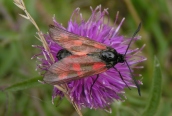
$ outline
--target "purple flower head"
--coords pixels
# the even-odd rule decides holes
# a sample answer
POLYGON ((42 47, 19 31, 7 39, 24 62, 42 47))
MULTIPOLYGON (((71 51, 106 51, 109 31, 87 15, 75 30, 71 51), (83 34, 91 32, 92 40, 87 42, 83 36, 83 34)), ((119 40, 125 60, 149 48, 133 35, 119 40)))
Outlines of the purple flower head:
MULTIPOLYGON (((124 82, 120 77, 118 72, 113 68, 108 69, 107 71, 100 74, 98 79, 94 82, 95 78, 96 80, 97 75, 87 77, 67 83, 70 99, 77 104, 79 108, 83 107, 87 107, 91 109, 104 108, 108 108, 112 104, 114 100, 121 100, 125 98, 124 93, 124 88, 128 88, 127 85, 131 88, 136 86, 131 76, 130 70, 126 63, 117 63, 115 66, 116 69, 120 71, 121 75, 124 80, 124 82), (90 89, 92 90, 90 95, 90 89)), ((82 36, 87 37, 91 39, 104 44, 110 47, 115 49, 119 54, 125 54, 127 48, 131 38, 127 38, 127 39, 120 35, 117 34, 124 20, 124 17, 117 27, 113 26, 109 26, 109 19, 105 17, 108 13, 107 9, 101 10, 101 6, 98 6, 94 11, 91 7, 92 14, 88 20, 84 20, 80 13, 78 8, 74 11, 68 23, 67 29, 53 19, 54 25, 75 34, 82 36), (78 23, 78 19, 81 21, 78 23)), ((144 46, 141 48, 129 49, 126 54, 125 59, 128 63, 132 71, 135 68, 144 68, 141 66, 134 65, 147 59, 138 55, 144 46)), ((43 55, 47 58, 37 58, 40 62, 38 68, 42 73, 42 71, 46 72, 53 63, 50 58, 48 52, 41 46, 34 46, 41 49, 41 53, 35 56, 43 55)), ((45 34, 45 37, 51 52, 56 62, 58 62, 56 55, 60 49, 64 49, 52 40, 49 34, 45 34)), ((57 96, 64 96, 62 92, 55 87, 54 88, 52 98, 53 100, 57 96)), ((140 39, 140 36, 136 36, 133 41, 140 39)), ((118 16, 117 15, 114 26, 116 24, 118 16)), ((142 84, 141 81, 136 81, 140 84, 142 84)), ((135 74, 133 76, 141 76, 135 74)))

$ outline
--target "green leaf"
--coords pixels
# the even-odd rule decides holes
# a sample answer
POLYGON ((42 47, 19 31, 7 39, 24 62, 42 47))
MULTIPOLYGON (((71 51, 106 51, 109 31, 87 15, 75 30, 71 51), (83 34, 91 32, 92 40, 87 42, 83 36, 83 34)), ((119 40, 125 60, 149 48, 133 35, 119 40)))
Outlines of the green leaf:
POLYGON ((0 78, 4 76, 10 69, 13 65, 16 59, 15 44, 11 44, 9 49, 2 48, 0 51, 1 51, 1 54, 3 54, 0 58, 2 61, 0 61, 0 68, 1 66, 0 74, 0 78))
POLYGON ((22 90, 36 86, 42 85, 37 81, 42 79, 42 77, 35 77, 37 78, 32 78, 28 80, 14 84, 4 89, 6 90, 3 91, 15 91, 22 90))
POLYGON ((162 78, 160 66, 158 59, 155 57, 154 60, 154 71, 152 84, 151 91, 150 95, 149 100, 145 109, 143 113, 142 112, 142 116, 154 116, 154 115, 156 112, 158 108, 160 102, 162 87, 162 78))
POLYGON ((7 101, 7 104, 6 105, 7 109, 5 113, 5 116, 9 116, 14 114, 14 106, 15 108, 14 102, 14 98, 13 94, 12 94, 9 92, 7 92, 6 95, 7 99, 6 97, 7 101))
POLYGON ((159 112, 158 116, 169 116, 171 111, 171 103, 168 101, 163 101, 163 105, 161 106, 162 108, 161 107, 161 112, 159 112))

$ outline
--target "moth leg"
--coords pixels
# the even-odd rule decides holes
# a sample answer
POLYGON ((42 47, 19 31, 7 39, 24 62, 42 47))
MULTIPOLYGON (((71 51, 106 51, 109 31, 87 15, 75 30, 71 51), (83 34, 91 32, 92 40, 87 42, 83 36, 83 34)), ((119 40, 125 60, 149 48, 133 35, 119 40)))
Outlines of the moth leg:
POLYGON ((97 74, 97 76, 95 80, 93 82, 90 89, 90 96, 92 93, 92 88, 97 80, 98 80, 99 74, 97 74))
POLYGON ((121 79, 126 85, 130 90, 132 89, 128 86, 128 85, 124 80, 119 70, 115 67, 113 67, 119 74, 121 79))
POLYGON ((61 104, 63 99, 62 99, 61 95, 57 100, 56 104, 57 102, 57 104, 54 105, 57 107, 61 104))

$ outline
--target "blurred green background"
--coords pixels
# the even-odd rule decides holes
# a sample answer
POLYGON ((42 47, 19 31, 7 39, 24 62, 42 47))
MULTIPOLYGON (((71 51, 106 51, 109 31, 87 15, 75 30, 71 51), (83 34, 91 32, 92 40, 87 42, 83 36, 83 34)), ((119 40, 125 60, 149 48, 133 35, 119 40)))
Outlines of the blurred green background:
MULTIPOLYGON (((125 16, 126 19, 120 30, 120 33, 126 35, 127 37, 131 37, 140 21, 142 22, 142 27, 139 33, 143 38, 135 45, 141 47, 145 42, 146 46, 142 53, 149 59, 139 65, 144 65, 145 68, 138 72, 143 75, 143 86, 141 86, 142 97, 138 96, 137 90, 135 89, 130 90, 126 89, 126 95, 127 99, 123 102, 115 102, 112 106, 112 115, 102 110, 97 110, 83 109, 82 111, 83 115, 88 116, 137 116, 141 115, 148 103, 150 98, 150 92, 152 84, 154 56, 156 55, 160 62, 162 74, 162 91, 155 116, 172 116, 172 42, 172 1, 170 0, 111 0, 44 0, 24 0, 28 10, 37 23, 40 29, 45 33, 47 32, 49 24, 52 24, 52 18, 55 13, 56 17, 56 20, 66 26, 71 14, 76 7, 80 7, 84 18, 87 18, 91 15, 90 6, 94 8, 98 5, 102 4, 102 8, 109 8, 110 19, 112 23, 115 19, 116 11, 120 12, 118 22, 125 16)), ((10 87, 9 91, 0 91, 0 116, 6 115, 7 116, 75 116, 77 115, 72 105, 65 99, 58 105, 52 105, 51 100, 52 86, 48 85, 43 85, 37 82, 37 80, 43 78, 35 71, 36 65, 36 59, 31 60, 31 57, 40 51, 30 46, 42 44, 34 37, 36 34, 36 29, 31 23, 18 15, 19 14, 24 14, 23 11, 14 5, 12 0, 0 0, 0 90, 4 90, 5 88, 10 87), (20 84, 15 84, 20 82, 20 84)), ((158 76, 154 79, 158 81, 158 76)))

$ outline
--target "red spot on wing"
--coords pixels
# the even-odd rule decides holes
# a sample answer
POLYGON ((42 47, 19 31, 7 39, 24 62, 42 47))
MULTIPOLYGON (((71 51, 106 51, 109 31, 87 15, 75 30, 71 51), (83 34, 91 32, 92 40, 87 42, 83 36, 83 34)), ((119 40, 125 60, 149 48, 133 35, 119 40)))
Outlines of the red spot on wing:
POLYGON ((96 62, 98 63, 94 63, 93 66, 93 70, 95 70, 99 69, 103 67, 105 67, 106 64, 102 62, 96 62))
POLYGON ((61 79, 63 79, 67 77, 68 75, 68 73, 64 73, 66 72, 60 74, 57 76, 61 79))
POLYGON ((78 55, 85 55, 89 52, 85 51, 80 51, 78 52, 74 52, 78 55))
POLYGON ((79 77, 82 77, 83 73, 84 72, 78 71, 77 74, 79 77))
POLYGON ((81 69, 80 64, 76 63, 74 65, 73 63, 73 67, 72 65, 74 71, 81 71, 81 69))
POLYGON ((83 42, 80 40, 74 40, 73 44, 76 46, 81 46, 83 42))
POLYGON ((106 49, 106 46, 99 44, 94 44, 94 47, 101 49, 106 49))
POLYGON ((61 33, 60 36, 65 39, 68 39, 68 35, 67 35, 63 33, 61 33))

